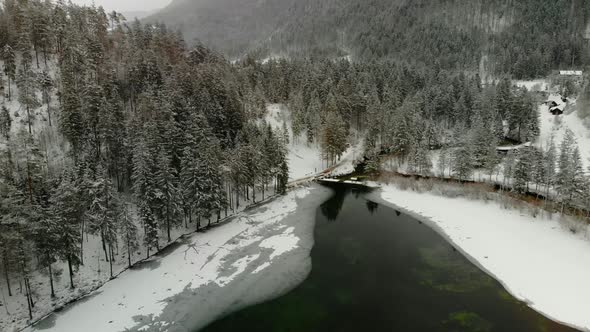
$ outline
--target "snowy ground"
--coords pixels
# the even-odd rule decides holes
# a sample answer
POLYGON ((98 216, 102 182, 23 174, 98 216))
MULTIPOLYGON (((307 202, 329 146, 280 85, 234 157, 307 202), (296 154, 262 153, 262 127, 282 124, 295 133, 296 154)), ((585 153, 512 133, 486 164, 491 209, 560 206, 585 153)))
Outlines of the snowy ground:
MULTIPOLYGON (((37 319, 63 305, 95 290, 110 279, 110 271, 109 264, 105 259, 99 236, 86 235, 84 243, 84 265, 80 266, 74 277, 75 289, 70 289, 67 264, 61 260, 53 264, 54 279, 56 298, 51 299, 48 273, 45 269, 33 271, 31 275, 31 283, 34 294, 35 306, 33 317, 37 319)), ((0 331, 6 331, 19 330, 28 324, 28 314, 25 294, 20 291, 20 281, 12 275, 11 280, 13 296, 9 298, 7 289, 3 280, 0 288, 0 331)), ((116 276, 127 268, 127 258, 122 249, 114 254, 113 272, 116 276)), ((133 253, 132 262, 134 263, 146 257, 145 250, 141 248, 133 253)), ((171 230, 172 238, 177 238, 183 233, 189 231, 183 228, 175 228, 171 230)), ((132 213, 134 209, 130 204, 132 213)), ((161 243, 166 242, 162 238, 161 243)))
MULTIPOLYGON (((540 136, 532 145, 546 150, 549 144, 551 138, 553 138, 558 151, 567 129, 572 131, 579 147, 585 172, 590 172, 590 128, 586 127, 578 116, 577 106, 575 100, 570 100, 567 105, 565 113, 557 116, 550 114, 548 105, 539 105, 540 132, 540 136)), ((382 167, 384 170, 397 172, 405 174, 409 173, 407 163, 400 163, 392 157, 383 162, 382 167)), ((440 154, 440 150, 435 150, 430 152, 432 163, 432 167, 429 173, 441 177, 446 178, 450 177, 448 168, 444 175, 440 173, 437 166, 440 154)), ((475 170, 469 179, 476 181, 484 181, 489 182, 489 174, 479 170, 475 170)), ((502 163, 499 168, 492 178, 492 183, 504 183, 502 171, 502 163)), ((561 95, 553 93, 549 95, 548 101, 554 100, 561 104, 561 95)), ((529 82, 529 81, 520 82, 526 87, 535 86, 543 82, 543 80, 529 82)), ((522 146, 529 145, 529 142, 521 145, 522 146)))
POLYGON ((328 165, 321 157, 321 150, 318 144, 307 144, 305 132, 296 139, 294 137, 291 124, 291 116, 287 107, 281 104, 269 104, 267 108, 267 115, 265 119, 274 129, 282 130, 284 122, 286 123, 289 132, 288 159, 289 161, 290 181, 294 181, 300 179, 320 174, 326 169, 334 166, 341 167, 346 167, 353 170, 352 164, 354 160, 359 154, 360 148, 356 146, 347 150, 342 157, 340 162, 336 165, 328 165))
POLYGON ((124 273, 116 279, 109 282, 89 296, 63 311, 52 315, 28 331, 38 330, 66 332, 170 330, 181 331, 190 331, 203 326, 223 314, 289 290, 305 278, 311 269, 310 251, 313 244, 313 227, 317 205, 326 200, 331 190, 315 186, 293 190, 287 195, 276 199, 269 203, 242 213, 229 222, 206 232, 184 238, 152 260, 124 273))
POLYGON ((433 228, 445 236, 469 258, 502 283, 511 294, 524 301, 532 308, 555 320, 586 330, 590 331, 590 264, 590 242, 584 238, 586 234, 575 235, 561 227, 557 219, 535 218, 517 211, 503 209, 499 204, 470 200, 463 198, 447 198, 428 193, 419 193, 401 190, 388 184, 379 192, 373 194, 376 200, 402 209, 431 224, 433 228))
MULTIPOLYGON (((553 135, 557 148, 561 143, 565 133, 568 128, 573 132, 577 141, 585 168, 590 167, 590 128, 585 127, 578 115, 576 101, 574 100, 569 102, 563 115, 555 116, 550 113, 547 105, 541 105, 539 109, 541 130, 540 137, 536 145, 546 147, 553 135)), ((557 101, 561 104, 561 96, 557 94, 551 94, 548 99, 557 101)))
POLYGON ((549 82, 545 79, 536 79, 538 80, 524 81, 514 81, 514 84, 518 86, 519 87, 523 87, 530 91, 541 92, 548 91, 549 89, 549 82))

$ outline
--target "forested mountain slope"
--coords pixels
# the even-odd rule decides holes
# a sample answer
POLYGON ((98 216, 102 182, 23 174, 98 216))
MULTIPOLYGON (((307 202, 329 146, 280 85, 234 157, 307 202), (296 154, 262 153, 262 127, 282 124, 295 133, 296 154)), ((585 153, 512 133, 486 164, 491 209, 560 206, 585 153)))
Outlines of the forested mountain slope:
POLYGON ((175 0, 172 4, 144 20, 148 22, 161 21, 170 26, 181 30, 187 42, 194 43, 198 40, 208 46, 222 51, 231 56, 239 56, 272 34, 278 24, 285 18, 283 14, 297 0, 175 0))
POLYGON ((283 135, 259 120, 265 110, 263 92, 241 79, 239 71, 214 52, 202 47, 188 49, 180 35, 161 24, 143 26, 137 21, 129 24, 116 13, 106 14, 102 8, 84 7, 59 2, 6 0, 0 7, 0 245, 1 296, 0 330, 19 329, 68 302, 86 294, 140 259, 151 256, 188 228, 199 229, 229 213, 268 195, 285 191, 289 173, 283 135))
MULTIPOLYGON (((0 311, 0 326, 22 327, 71 299, 81 296, 89 282, 99 285, 123 267, 152 254, 171 241, 175 230, 197 229, 272 192, 285 193, 289 177, 288 146, 303 146, 317 154, 319 167, 336 163, 350 146, 363 142, 364 153, 358 156, 370 171, 379 171, 382 155, 391 155, 408 164, 414 173, 429 174, 434 151, 447 150, 446 168, 455 179, 466 180, 475 172, 497 173, 503 161, 495 149, 505 141, 523 143, 537 141, 541 130, 536 96, 512 84, 508 77, 484 85, 475 72, 484 56, 500 70, 523 76, 534 76, 556 66, 586 62, 578 34, 585 21, 583 2, 553 2, 545 7, 498 1, 503 7, 467 5, 466 0, 429 2, 372 0, 368 3, 354 0, 290 2, 286 0, 252 1, 223 0, 197 2, 207 14, 200 33, 211 33, 210 44, 228 37, 225 50, 248 49, 256 40, 268 41, 266 52, 277 50, 314 57, 259 61, 247 55, 234 62, 201 45, 189 48, 181 34, 166 25, 125 21, 116 13, 59 2, 5 0, 0 10, 0 63, 2 71, 0 106, 0 287, 14 310, 0 311), (289 122, 265 117, 270 103, 287 106, 289 122), (481 20, 464 21, 459 18, 477 10, 481 20), (88 238, 99 254, 88 257, 88 238), (359 62, 333 58, 352 53, 359 62), (101 275, 87 258, 103 266, 101 275), (530 26, 522 18, 531 15, 530 26), (541 28, 537 20, 546 19, 541 28)), ((514 165, 503 172, 514 179, 513 189, 523 194, 533 183, 555 193, 563 207, 587 205, 590 195, 581 154, 573 136, 566 134, 562 142, 518 151, 506 158, 514 165)), ((167 7, 171 16, 190 11, 194 2, 186 0, 167 7)), ((309 169, 303 175, 316 172, 316 166, 300 157, 309 169)))
POLYGON ((153 17, 180 28, 191 42, 194 37, 233 56, 240 56, 249 51, 296 55, 321 55, 335 57, 351 54, 357 59, 392 58, 418 64, 448 69, 477 70, 482 63, 487 71, 494 73, 510 73, 517 77, 532 77, 545 74, 550 69, 583 65, 588 62, 586 32, 590 11, 588 2, 576 0, 528 0, 524 1, 502 0, 487 1, 457 0, 418 1, 396 0, 303 0, 299 1, 287 0, 243 1, 239 0, 199 1, 184 0, 176 2, 153 17))

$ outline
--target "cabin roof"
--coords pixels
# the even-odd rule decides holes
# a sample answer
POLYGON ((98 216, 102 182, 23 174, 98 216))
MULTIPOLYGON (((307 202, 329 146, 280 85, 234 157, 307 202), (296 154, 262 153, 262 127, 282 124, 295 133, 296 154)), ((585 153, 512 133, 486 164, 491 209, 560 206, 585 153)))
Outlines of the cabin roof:
POLYGON ((583 75, 583 71, 577 70, 561 70, 560 73, 560 75, 565 76, 581 76, 583 75))

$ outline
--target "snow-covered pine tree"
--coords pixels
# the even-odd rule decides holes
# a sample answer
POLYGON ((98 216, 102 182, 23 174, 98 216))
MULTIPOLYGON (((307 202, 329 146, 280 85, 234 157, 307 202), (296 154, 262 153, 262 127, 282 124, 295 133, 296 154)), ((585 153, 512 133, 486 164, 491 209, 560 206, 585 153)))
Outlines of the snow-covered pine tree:
POLYGON ((473 172, 473 155, 470 148, 467 146, 457 147, 452 153, 451 162, 451 168, 453 176, 457 178, 461 181, 469 179, 473 172))
POLYGON ((118 228, 125 246, 124 248, 127 256, 128 263, 128 267, 131 267, 132 263, 132 257, 134 252, 139 248, 138 235, 138 229, 136 224, 130 212, 129 207, 127 203, 123 203, 123 207, 119 216, 118 228))
POLYGON ((450 158, 448 149, 444 148, 440 150, 439 157, 437 163, 437 168, 438 176, 443 177, 447 176, 446 175, 446 171, 449 167, 450 162, 450 158))
POLYGON ((290 143, 290 135, 288 127, 286 122, 283 122, 282 129, 282 138, 284 145, 289 145, 290 143))
POLYGON ((38 79, 38 85, 42 95, 42 103, 46 105, 48 118, 49 126, 52 126, 51 93, 53 86, 53 81, 51 77, 47 71, 44 71, 39 74, 38 79))
POLYGON ((555 183, 556 179, 556 165, 557 153, 555 144, 553 136, 551 137, 548 148, 544 155, 543 163, 544 173, 545 177, 543 182, 545 186, 545 199, 549 199, 550 189, 555 183))
POLYGON ((40 102, 37 98, 38 84, 37 78, 31 67, 30 59, 27 59, 23 56, 16 80, 17 86, 19 90, 18 97, 18 101, 25 107, 28 126, 29 134, 32 134, 32 124, 34 120, 34 109, 40 106, 40 102))
POLYGON ((139 138, 134 147, 132 164, 133 164, 132 180, 133 184, 133 190, 135 197, 139 200, 144 201, 152 207, 155 199, 154 176, 151 155, 146 142, 144 138, 139 138))
POLYGON ((34 224, 32 231, 34 238, 35 246, 35 250, 38 256, 41 257, 39 264, 41 268, 47 268, 49 278, 51 297, 55 299, 55 291, 52 266, 57 260, 57 256, 59 252, 59 241, 60 235, 58 232, 62 229, 56 224, 56 220, 49 215, 42 217, 40 221, 34 224))
POLYGON ((28 214, 27 211, 26 197, 18 188, 6 181, 0 180, 0 257, 2 261, 2 270, 9 296, 13 296, 12 287, 10 282, 11 276, 19 271, 19 265, 18 256, 19 248, 24 241, 25 232, 30 224, 27 219, 28 214))
POLYGON ((496 136, 492 132, 492 136, 491 136, 487 146, 485 154, 483 157, 483 168, 489 175, 489 180, 491 183, 493 174, 496 173, 499 163, 500 165, 501 160, 498 154, 497 147, 497 140, 496 136))
POLYGON ((544 163, 545 161, 545 155, 542 149, 534 147, 532 149, 532 161, 531 176, 531 180, 535 185, 535 190, 537 194, 537 197, 539 197, 541 193, 540 191, 542 187, 545 183, 547 177, 545 172, 546 170, 544 163))
POLYGON ((86 214, 90 223, 89 228, 92 233, 100 236, 105 257, 105 261, 109 262, 111 279, 113 276, 114 245, 116 245, 117 237, 117 219, 119 214, 119 208, 117 199, 114 192, 111 180, 105 167, 100 162, 96 169, 95 176, 88 193, 90 203, 89 208, 86 214))
POLYGON ((171 243, 171 228, 178 225, 178 220, 179 210, 178 203, 180 200, 180 195, 178 187, 178 178, 176 174, 176 170, 172 167, 171 159, 166 150, 161 145, 157 152, 154 176, 155 181, 154 186, 156 199, 159 211, 158 216, 165 225, 167 237, 167 241, 171 243))
POLYGON ((588 186, 588 179, 585 177, 584 168, 579 148, 575 143, 572 153, 571 161, 572 173, 572 191, 570 194, 570 201, 575 200, 579 202, 583 202, 584 201, 588 186))
POLYGON ((572 160, 572 153, 576 144, 573 132, 567 129, 560 147, 560 151, 558 161, 557 160, 558 171, 555 177, 556 189, 562 204, 562 212, 565 206, 565 200, 573 194, 574 188, 573 186, 574 172, 572 160))
POLYGON ((51 207, 51 215, 55 221, 54 225, 57 227, 56 234, 58 234, 58 256, 64 260, 67 261, 71 288, 74 288, 74 271, 80 263, 80 227, 83 216, 82 201, 76 183, 73 178, 71 171, 65 171, 58 185, 53 191, 50 199, 51 207))
POLYGON ((61 72, 61 98, 59 119, 59 123, 61 131, 72 146, 72 153, 75 159, 77 159, 83 144, 84 126, 82 115, 82 109, 81 98, 78 86, 69 72, 64 69, 65 64, 63 64, 61 72))
POLYGON ((4 63, 4 72, 7 77, 8 82, 8 100, 10 101, 12 97, 12 92, 11 85, 16 79, 16 55, 12 47, 7 43, 2 50, 2 59, 4 63))
POLYGON ((511 151, 508 151, 503 163, 503 187, 510 185, 510 183, 513 177, 515 162, 516 163, 517 154, 518 153, 513 150, 509 150, 511 151))
POLYGON ((9 111, 7 107, 3 105, 0 109, 0 135, 4 137, 7 141, 8 140, 10 136, 10 132, 12 125, 12 119, 9 113, 9 111))
POLYGON ((144 244, 146 248, 146 252, 148 259, 150 256, 150 250, 155 249, 156 252, 159 251, 158 228, 157 222, 152 210, 149 205, 144 199, 139 202, 139 215, 143 225, 144 229, 144 244))
POLYGON ((520 149, 517 153, 516 161, 513 172, 513 180, 514 178, 513 186, 514 190, 520 193, 526 193, 529 188, 529 183, 531 180, 531 171, 533 168, 532 152, 532 148, 527 147, 520 149))

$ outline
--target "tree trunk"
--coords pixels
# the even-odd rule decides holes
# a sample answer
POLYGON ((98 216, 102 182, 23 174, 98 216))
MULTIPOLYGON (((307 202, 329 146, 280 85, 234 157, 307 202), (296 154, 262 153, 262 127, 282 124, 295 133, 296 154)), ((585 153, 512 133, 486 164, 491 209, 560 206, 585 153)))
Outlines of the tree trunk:
POLYGON ((46 69, 48 68, 47 57, 47 53, 46 46, 44 46, 43 49, 43 54, 45 67, 46 69))
POLYGON ((29 133, 30 134, 32 135, 32 127, 31 123, 30 108, 28 105, 26 108, 27 113, 27 117, 29 133))
POLYGON ((68 265, 69 274, 70 280, 70 286, 73 290, 75 288, 73 280, 73 271, 71 258, 69 255, 67 259, 68 265))
POLYGON ((51 259, 48 254, 47 256, 48 264, 49 279, 50 281, 51 297, 54 298, 55 298, 54 284, 53 279, 52 268, 51 259))
POLYGON ((48 118, 49 126, 52 127, 51 112, 51 108, 48 102, 47 108, 48 118))
POLYGON ((171 238, 170 221, 170 212, 169 214, 170 207, 170 203, 168 202, 166 217, 167 232, 167 236, 168 242, 169 244, 171 242, 171 238))
POLYGON ((31 295, 29 291, 29 289, 26 285, 27 283, 27 279, 25 278, 25 290, 27 302, 29 315, 29 319, 31 320, 33 319, 32 310, 32 302, 31 295))
POLYGON ((36 64, 38 70, 40 68, 39 61, 38 50, 36 45, 34 45, 34 50, 35 52, 36 64))
POLYGON ((7 286, 9 296, 12 296, 12 292, 10 283, 9 272, 8 262, 6 257, 6 253, 4 253, 3 257, 3 261, 5 278, 7 286))
POLYGON ((128 267, 130 268, 132 264, 131 259, 130 240, 128 235, 127 240, 127 245, 128 261, 128 267))
POLYGON ((105 259, 108 263, 109 261, 109 259, 107 251, 106 243, 105 241, 104 230, 101 230, 101 239, 103 250, 105 255, 105 259))
POLYGON ((85 225, 84 222, 84 218, 81 218, 81 229, 80 248, 80 264, 83 265, 84 265, 84 253, 83 249, 84 245, 83 246, 84 240, 84 229, 85 225))
POLYGON ((113 256, 112 258, 113 249, 111 244, 109 244, 109 249, 111 256, 111 258, 109 262, 110 268, 110 277, 112 280, 113 276, 113 256))

